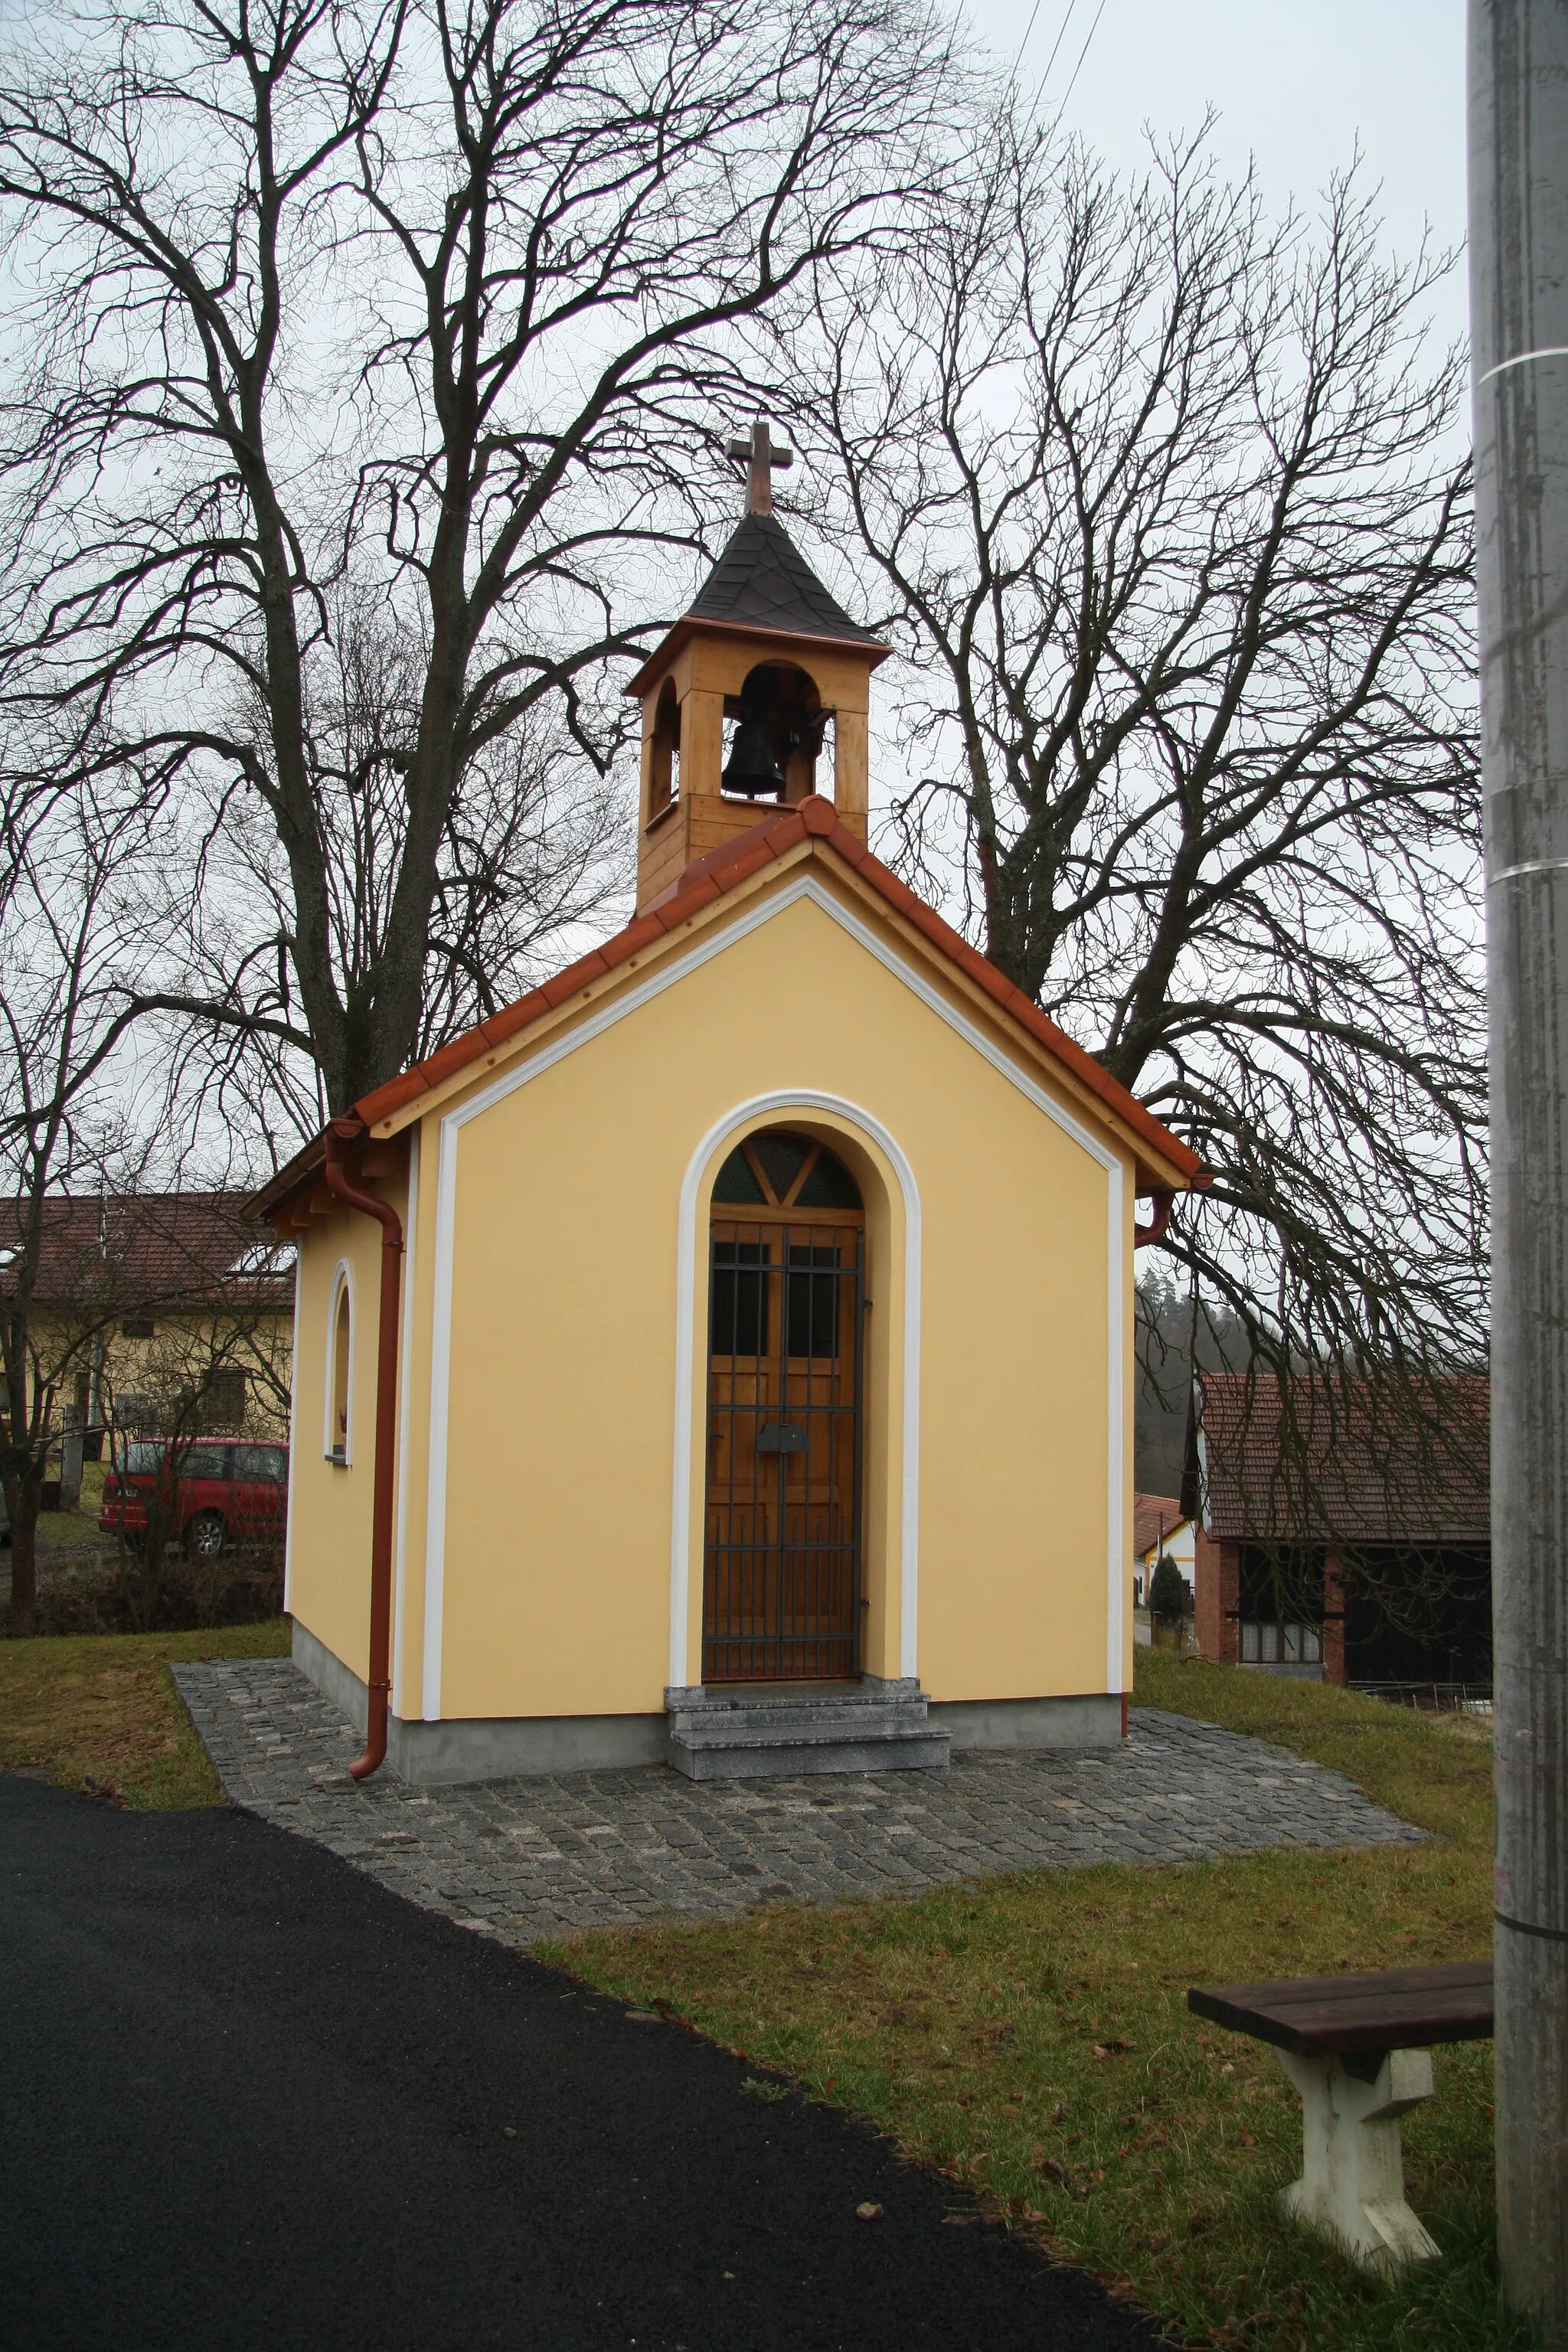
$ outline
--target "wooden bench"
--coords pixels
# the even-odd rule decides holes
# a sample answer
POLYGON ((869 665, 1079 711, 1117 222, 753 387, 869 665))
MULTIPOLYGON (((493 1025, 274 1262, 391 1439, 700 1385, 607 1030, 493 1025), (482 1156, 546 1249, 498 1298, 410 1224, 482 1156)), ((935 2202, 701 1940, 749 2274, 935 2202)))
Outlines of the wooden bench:
POLYGON ((1281 2196, 1284 2209, 1309 2225, 1334 2232, 1364 2265, 1391 2273, 1439 2251, 1405 2200, 1399 2117, 1433 2095, 1432 2045, 1489 2037, 1493 2030, 1492 1967, 1486 1962, 1189 1989, 1188 2006, 1197 2016, 1272 2044, 1303 2101, 1304 2156, 1302 2177, 1281 2196))

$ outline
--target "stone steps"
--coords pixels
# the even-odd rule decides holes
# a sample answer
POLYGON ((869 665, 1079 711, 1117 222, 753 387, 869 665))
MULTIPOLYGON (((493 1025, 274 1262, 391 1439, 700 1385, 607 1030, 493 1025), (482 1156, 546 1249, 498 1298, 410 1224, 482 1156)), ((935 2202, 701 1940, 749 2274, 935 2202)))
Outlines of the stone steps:
POLYGON ((795 1693, 776 1685, 746 1694, 733 1688, 668 1690, 666 1696, 670 1764, 694 1780, 945 1768, 951 1759, 949 1737, 929 1725, 927 1698, 916 1682, 878 1682, 868 1678, 857 1685, 833 1685, 795 1693))

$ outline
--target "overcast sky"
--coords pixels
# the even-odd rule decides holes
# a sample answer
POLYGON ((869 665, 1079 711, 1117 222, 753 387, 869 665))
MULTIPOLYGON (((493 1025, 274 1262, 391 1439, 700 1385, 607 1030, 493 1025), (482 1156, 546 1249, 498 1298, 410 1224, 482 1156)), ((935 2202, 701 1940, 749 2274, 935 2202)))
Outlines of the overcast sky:
MULTIPOLYGON (((1390 243, 1403 252, 1414 250, 1427 222, 1445 244, 1461 240, 1465 223, 1464 0, 1075 0, 1044 93, 1058 102, 1072 82, 1063 119, 1115 163, 1136 163, 1144 122, 1162 131, 1195 127, 1209 103, 1220 110, 1216 142, 1228 164, 1257 155, 1269 197, 1310 200, 1334 169, 1348 162, 1359 140, 1372 175, 1381 182, 1390 243)), ((1029 23, 1033 0, 969 0, 969 14, 981 37, 1003 55, 1016 54, 1029 23)), ((1036 79, 1043 73, 1068 10, 1068 0, 1040 0, 1023 59, 1036 79)), ((1441 316, 1446 332, 1464 331, 1462 270, 1441 316)))

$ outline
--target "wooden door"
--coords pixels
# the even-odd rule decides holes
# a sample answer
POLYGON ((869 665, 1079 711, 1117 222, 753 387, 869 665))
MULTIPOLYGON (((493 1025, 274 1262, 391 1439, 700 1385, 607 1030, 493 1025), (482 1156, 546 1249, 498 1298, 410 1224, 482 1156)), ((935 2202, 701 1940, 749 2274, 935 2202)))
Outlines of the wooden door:
POLYGON ((707 1479, 702 1675, 705 1683, 847 1679, 858 1674, 864 1216, 853 1180, 840 1160, 812 1139, 768 1129, 731 1153, 716 1183, 710 1221, 707 1479))

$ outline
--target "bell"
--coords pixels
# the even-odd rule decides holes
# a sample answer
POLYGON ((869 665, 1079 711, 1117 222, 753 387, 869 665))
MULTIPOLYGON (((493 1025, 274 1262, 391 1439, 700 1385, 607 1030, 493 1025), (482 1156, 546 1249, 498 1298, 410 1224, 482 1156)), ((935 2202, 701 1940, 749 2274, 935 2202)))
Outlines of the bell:
POLYGON ((725 791, 748 797, 782 797, 785 789, 785 780, 778 765, 771 728, 762 718, 743 714, 737 726, 731 754, 722 772, 722 784, 725 791))

